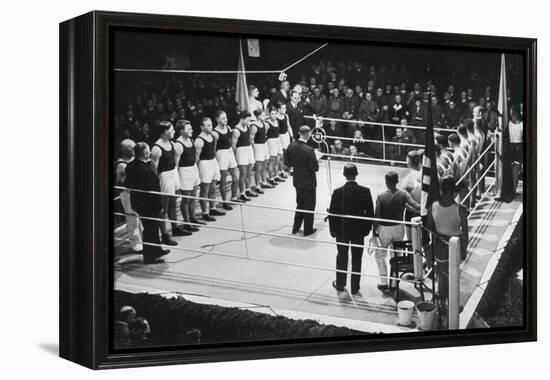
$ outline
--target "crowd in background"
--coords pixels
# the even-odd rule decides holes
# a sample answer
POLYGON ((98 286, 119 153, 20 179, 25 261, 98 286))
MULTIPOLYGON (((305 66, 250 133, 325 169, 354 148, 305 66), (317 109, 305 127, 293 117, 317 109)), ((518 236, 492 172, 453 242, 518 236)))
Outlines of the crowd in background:
MULTIPOLYGON (((295 111, 286 107, 295 136, 299 126, 305 124, 314 127, 315 121, 304 116, 318 115, 328 118, 359 120, 366 122, 362 124, 325 121, 324 127, 328 135, 342 137, 340 149, 350 149, 350 145, 354 145, 359 154, 376 157, 383 157, 381 144, 352 144, 353 138, 423 144, 423 132, 406 126, 421 126, 425 125, 427 104, 431 105, 435 127, 454 129, 470 115, 474 106, 480 105, 489 129, 494 130, 498 119, 497 104, 498 80, 496 76, 484 76, 483 81, 477 72, 448 75, 455 80, 442 80, 444 69, 435 64, 415 72, 406 69, 407 65, 396 58, 394 63, 378 66, 351 61, 336 62, 326 59, 289 73, 289 81, 279 82, 274 74, 247 74, 247 81, 259 89, 259 99, 276 100, 290 103, 290 92, 300 84, 300 98, 295 111), (371 122, 398 124, 403 128, 388 127, 367 124, 371 122), (287 88, 285 94, 280 93, 283 87, 287 88)), ((154 142, 158 137, 158 124, 162 121, 170 121, 174 126, 179 119, 189 120, 193 126, 195 136, 200 133, 200 122, 203 117, 211 117, 214 121, 216 110, 223 109, 227 114, 230 126, 238 123, 238 106, 235 100, 236 96, 235 75, 219 74, 132 73, 117 73, 116 78, 114 130, 116 148, 125 137, 137 141, 154 142)), ((387 146, 386 157, 402 161, 408 152, 387 146)), ((508 88, 508 101, 511 107, 522 114, 520 96, 512 98, 508 88)), ((332 139, 331 146, 337 145, 332 139)))

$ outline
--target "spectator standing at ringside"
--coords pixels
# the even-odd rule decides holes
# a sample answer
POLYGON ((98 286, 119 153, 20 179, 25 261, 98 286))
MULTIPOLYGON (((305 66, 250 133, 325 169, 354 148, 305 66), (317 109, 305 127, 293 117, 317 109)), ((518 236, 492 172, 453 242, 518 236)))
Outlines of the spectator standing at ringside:
MULTIPOLYGON (((145 264, 151 264, 158 263, 160 257, 170 252, 169 250, 163 250, 160 245, 160 240, 161 222, 148 218, 158 218, 162 209, 161 198, 158 194, 154 194, 136 191, 131 191, 129 197, 120 198, 130 201, 124 208, 130 214, 140 218, 143 228, 142 234, 143 248, 142 252, 143 256, 143 260, 145 264)), ((135 159, 126 166, 126 177, 124 185, 126 188, 153 192, 157 193, 161 191, 159 178, 149 162, 150 154, 149 146, 145 143, 141 142, 136 144, 135 149, 135 159)))

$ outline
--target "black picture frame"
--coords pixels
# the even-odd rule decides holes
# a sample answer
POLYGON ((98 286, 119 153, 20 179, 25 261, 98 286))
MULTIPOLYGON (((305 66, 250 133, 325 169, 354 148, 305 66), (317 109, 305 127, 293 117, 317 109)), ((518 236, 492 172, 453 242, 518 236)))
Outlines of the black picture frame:
POLYGON ((90 368, 96 369, 268 358, 438 347, 535 341, 537 336, 537 289, 536 222, 537 216, 536 146, 537 94, 536 69, 536 39, 394 30, 179 16, 93 11, 60 24, 60 292, 60 356, 90 368), (494 51, 523 54, 524 62, 524 100, 526 133, 524 154, 526 190, 524 194, 524 325, 519 328, 492 328, 487 330, 445 331, 306 340, 210 345, 187 349, 169 348, 159 351, 135 350, 131 352, 114 352, 111 345, 111 283, 112 279, 111 222, 112 177, 110 119, 110 65, 112 31, 121 29, 179 31, 265 37, 280 37, 401 46, 494 51))

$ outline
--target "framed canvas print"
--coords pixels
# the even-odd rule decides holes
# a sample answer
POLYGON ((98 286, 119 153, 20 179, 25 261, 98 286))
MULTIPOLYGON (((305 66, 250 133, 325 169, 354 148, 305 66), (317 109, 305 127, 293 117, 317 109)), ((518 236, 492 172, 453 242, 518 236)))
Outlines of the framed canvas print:
POLYGON ((453 34, 95 11, 60 24, 60 285, 60 356, 92 368, 102 368, 249 359, 528 341, 536 340, 536 39, 453 34))

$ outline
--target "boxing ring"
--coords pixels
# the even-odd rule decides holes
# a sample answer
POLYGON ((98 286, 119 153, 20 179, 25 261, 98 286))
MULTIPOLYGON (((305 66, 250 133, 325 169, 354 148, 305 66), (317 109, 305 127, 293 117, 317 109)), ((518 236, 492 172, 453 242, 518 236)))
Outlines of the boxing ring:
MULTIPOLYGON (((362 138, 360 142, 380 145, 381 157, 348 156, 336 154, 323 154, 317 176, 317 198, 314 222, 317 233, 308 237, 291 233, 296 204, 291 178, 247 203, 228 202, 235 208, 208 225, 194 225, 200 229, 191 236, 173 238, 179 245, 169 247, 172 253, 163 257, 164 263, 143 266, 142 256, 128 251, 128 238, 120 227, 114 233, 114 289, 123 291, 178 295, 195 302, 242 308, 297 319, 308 319, 369 332, 391 333, 416 331, 415 325, 399 327, 395 300, 392 294, 379 291, 376 286, 380 280, 374 254, 370 254, 369 236, 365 238, 360 291, 354 296, 347 290, 339 293, 331 286, 336 274, 336 241, 330 235, 326 217, 332 191, 344 184, 343 167, 349 161, 357 164, 359 172, 357 183, 370 188, 374 200, 385 188, 384 174, 390 170, 397 172, 401 181, 407 173, 406 162, 389 157, 388 148, 397 146, 421 150, 425 145, 390 141, 387 128, 404 128, 423 131, 425 127, 342 119, 326 118, 322 120, 380 127, 381 140, 362 138)), ((498 259, 498 253, 505 242, 501 238, 517 220, 521 203, 507 207, 494 200, 496 143, 492 142, 459 181, 465 181, 483 157, 492 157, 462 202, 466 203, 479 186, 481 195, 470 213, 470 240, 467 259, 462 263, 453 262, 454 274, 460 287, 450 301, 458 314, 458 307, 463 308, 459 328, 465 328, 475 311, 480 292, 490 277, 498 259)), ((419 224, 400 220, 395 222, 411 227, 413 244, 412 254, 415 261, 413 276, 387 279, 400 281, 400 298, 418 301, 425 297, 433 300, 434 283, 431 269, 424 268, 427 258, 419 242, 422 228, 419 224), (419 289, 428 289, 423 295, 419 289)), ((235 70, 223 71, 115 69, 116 72, 141 72, 185 74, 279 74, 279 80, 284 80, 288 70, 323 48, 324 44, 282 70, 256 71, 235 70)), ((324 140, 358 141, 346 136, 325 136, 324 140)), ((165 223, 184 224, 181 220, 147 218, 165 223)), ((207 199, 198 197, 150 192, 180 198, 207 199)), ((119 191, 137 192, 141 190, 115 187, 119 191)), ((434 128, 438 132, 447 133, 453 130, 434 128)), ((404 253, 400 250, 387 249, 391 253, 404 253)), ((124 217, 125 213, 113 213, 118 217, 124 217)), ((376 222, 377 218, 363 218, 376 222)), ((458 329, 458 320, 452 322, 458 329)), ((143 245, 155 245, 144 241, 143 245)), ((216 202, 221 203, 218 195, 216 202)))
MULTIPOLYGON (((138 292, 181 294, 200 302, 247 308, 293 318, 316 319, 323 322, 352 327, 365 331, 388 332, 415 331, 415 328, 397 326, 396 304, 392 294, 379 292, 376 287, 379 281, 374 254, 369 254, 369 236, 365 240, 360 293, 353 296, 348 292, 336 292, 331 283, 335 277, 336 243, 329 233, 328 224, 325 220, 332 190, 344 184, 343 167, 351 158, 328 154, 320 160, 314 226, 318 230, 313 236, 305 237, 291 233, 295 204, 295 192, 290 179, 273 189, 266 189, 264 194, 248 203, 231 203, 234 209, 212 223, 197 226, 201 230, 188 237, 174 237, 179 246, 170 247, 171 253, 164 257, 165 263, 143 266, 140 255, 122 253, 115 262, 115 289, 138 292)), ((487 176, 495 162, 483 170, 488 187, 470 213, 472 242, 478 244, 491 229, 491 218, 498 214, 492 195, 494 181, 487 176)), ((384 176, 387 171, 394 169, 402 180, 408 170, 399 166, 379 165, 367 157, 352 157, 359 170, 358 183, 370 188, 374 198, 385 189, 384 176)), ((417 301, 422 298, 417 286, 420 281, 428 289, 434 289, 430 271, 426 270, 414 277, 393 279, 400 281, 400 298, 417 301)), ((467 265, 492 257, 493 251, 474 246, 468 248, 469 256, 459 269, 461 286, 475 292, 475 278, 471 278, 471 284, 462 284, 464 276, 475 277, 476 273, 467 265)), ((128 239, 115 235, 115 244, 120 253, 128 239)), ((460 306, 464 306, 469 297, 461 294, 460 306)), ((424 294, 429 301, 432 297, 432 293, 428 291, 424 294)), ((117 187, 118 190, 136 191, 140 190, 117 187)), ((395 221, 412 227, 411 222, 395 221)), ((424 253, 419 252, 418 257, 425 261, 424 253)), ((149 218, 163 222, 172 221, 158 218, 149 218)), ((188 197, 183 195, 171 195, 179 198, 188 197)), ((505 217, 512 217, 508 209, 505 217)))

